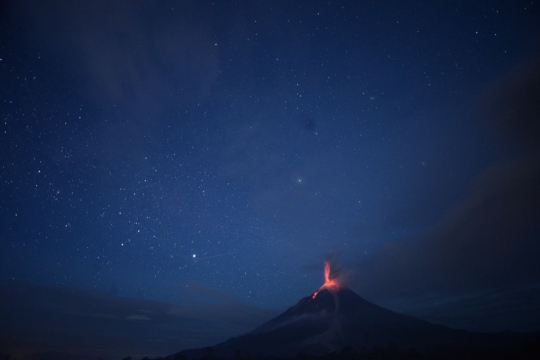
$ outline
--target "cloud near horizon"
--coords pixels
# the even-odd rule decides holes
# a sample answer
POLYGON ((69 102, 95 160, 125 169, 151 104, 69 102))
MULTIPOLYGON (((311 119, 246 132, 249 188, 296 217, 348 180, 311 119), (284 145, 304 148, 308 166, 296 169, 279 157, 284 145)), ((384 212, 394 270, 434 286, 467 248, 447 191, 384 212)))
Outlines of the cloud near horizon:
POLYGON ((90 291, 64 286, 45 286, 19 282, 0 285, 0 321, 3 325, 0 331, 0 351, 30 358, 36 353, 50 353, 61 352, 70 356, 89 356, 115 359, 130 356, 161 356, 168 355, 186 348, 201 347, 224 341, 231 336, 243 333, 275 315, 275 311, 260 309, 245 304, 228 294, 193 284, 193 288, 198 287, 196 291, 188 290, 185 294, 185 300, 181 305, 149 300, 118 297, 106 292, 90 291), (202 291, 207 294, 204 299, 196 295, 202 291))

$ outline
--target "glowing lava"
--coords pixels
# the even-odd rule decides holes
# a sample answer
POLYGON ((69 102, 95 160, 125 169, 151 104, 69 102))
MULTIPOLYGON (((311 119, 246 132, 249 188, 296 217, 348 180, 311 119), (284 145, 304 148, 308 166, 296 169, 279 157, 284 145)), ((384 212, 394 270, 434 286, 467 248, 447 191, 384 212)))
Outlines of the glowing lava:
POLYGON ((324 289, 327 289, 331 291, 335 291, 339 290, 342 286, 335 278, 331 278, 331 270, 329 261, 325 261, 324 271, 325 275, 325 282, 312 296, 313 299, 315 299, 319 292, 324 289))

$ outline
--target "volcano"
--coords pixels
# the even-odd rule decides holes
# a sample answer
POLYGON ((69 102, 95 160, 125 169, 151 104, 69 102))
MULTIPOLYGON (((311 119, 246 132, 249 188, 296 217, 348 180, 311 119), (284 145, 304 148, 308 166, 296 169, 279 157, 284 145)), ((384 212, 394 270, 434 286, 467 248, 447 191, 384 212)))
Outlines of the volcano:
POLYGON ((494 334, 490 333, 477 333, 453 329, 388 310, 367 301, 348 288, 343 286, 334 279, 330 279, 326 270, 326 283, 312 295, 303 298, 296 304, 281 314, 248 333, 208 348, 185 350, 168 358, 173 359, 178 355, 189 360, 198 359, 208 354, 211 348, 212 355, 218 358, 231 359, 239 356, 290 357, 300 353, 318 356, 348 348, 358 351, 364 351, 379 347, 395 346, 404 350, 415 349, 421 351, 435 349, 442 346, 452 348, 463 348, 469 346, 493 347, 502 346, 515 346, 534 339, 536 335, 507 332, 494 334))

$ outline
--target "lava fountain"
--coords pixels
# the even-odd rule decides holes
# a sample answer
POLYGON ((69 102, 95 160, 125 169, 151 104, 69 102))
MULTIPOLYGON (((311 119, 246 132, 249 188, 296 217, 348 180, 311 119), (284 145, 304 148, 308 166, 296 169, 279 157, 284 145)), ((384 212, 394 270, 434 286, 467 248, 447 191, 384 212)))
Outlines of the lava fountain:
POLYGON ((330 291, 336 291, 343 287, 336 278, 331 277, 331 268, 330 263, 327 259, 324 266, 325 282, 314 294, 313 292, 312 298, 315 299, 318 294, 321 290, 326 289, 330 291))

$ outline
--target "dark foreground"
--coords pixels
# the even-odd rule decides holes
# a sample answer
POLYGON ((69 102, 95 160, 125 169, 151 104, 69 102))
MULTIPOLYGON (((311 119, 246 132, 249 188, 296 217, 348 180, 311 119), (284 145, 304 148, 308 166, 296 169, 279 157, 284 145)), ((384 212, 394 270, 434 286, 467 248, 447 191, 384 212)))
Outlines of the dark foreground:
POLYGON ((540 334, 508 332, 494 333, 480 333, 454 329, 390 311, 367 301, 349 289, 343 288, 336 291, 322 290, 316 297, 307 296, 283 313, 250 332, 207 348, 187 349, 167 357, 167 360, 247 359, 518 359, 540 359, 539 340, 540 334))
MULTIPOLYGON (((386 347, 377 347, 371 350, 363 350, 357 351, 350 347, 346 347, 338 352, 334 352, 321 356, 313 356, 300 353, 292 357, 283 357, 285 358, 259 355, 244 357, 240 351, 235 354, 234 360, 272 360, 285 359, 308 360, 392 360, 396 359, 411 360, 459 359, 484 360, 536 359, 540 359, 540 336, 535 341, 526 343, 522 346, 518 347, 494 348, 485 348, 473 346, 465 348, 451 348, 442 346, 434 350, 426 351, 422 352, 418 350, 414 349, 403 350, 395 345, 390 345, 386 347)), ((207 348, 207 354, 197 360, 222 360, 218 357, 214 356, 212 348, 207 348)), ((181 354, 177 354, 172 357, 167 357, 167 359, 178 360, 186 360, 185 356, 181 354)), ((137 360, 135 359, 127 358, 123 360, 137 360)))
MULTIPOLYGON (((232 360, 350 360, 452 360, 456 359, 475 360, 495 360, 526 359, 536 360, 540 358, 540 335, 535 340, 524 343, 522 346, 485 348, 480 346, 471 346, 463 348, 454 348, 441 346, 433 350, 422 351, 415 349, 401 349, 396 345, 391 344, 385 347, 376 347, 370 350, 362 349, 358 351, 350 347, 344 347, 341 351, 333 352, 320 356, 310 355, 299 353, 294 356, 285 357, 265 356, 260 354, 248 356, 244 356, 241 351, 237 351, 232 360)), ((176 354, 171 356, 152 358, 147 357, 141 358, 127 357, 117 360, 187 360, 186 356, 182 354, 176 354)), ((196 360, 225 360, 227 359, 215 356, 213 348, 208 347, 205 354, 196 360)), ((0 352, 0 360, 21 360, 9 354, 0 352)), ((51 355, 38 358, 35 360, 53 360, 57 359, 55 355, 51 355)))

